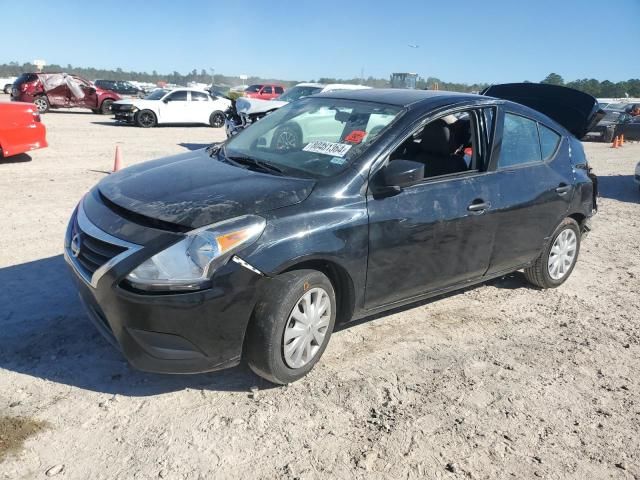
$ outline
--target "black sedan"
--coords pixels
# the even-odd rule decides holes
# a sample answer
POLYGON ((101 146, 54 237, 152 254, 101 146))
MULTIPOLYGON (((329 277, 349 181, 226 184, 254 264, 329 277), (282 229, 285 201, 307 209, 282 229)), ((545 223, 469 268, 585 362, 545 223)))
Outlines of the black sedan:
POLYGON ((577 262, 581 240, 595 211, 595 176, 591 174, 579 139, 599 117, 598 104, 591 96, 559 87, 516 84, 491 87, 483 96, 410 90, 363 90, 326 93, 288 104, 224 143, 193 152, 135 165, 105 178, 83 198, 72 215, 65 240, 65 256, 94 325, 138 368, 153 372, 190 373, 215 370, 237 364, 244 356, 255 373, 281 385, 298 379, 308 373, 324 352, 336 322, 346 322, 523 269, 527 279, 538 288, 554 288, 566 281, 577 262))
POLYGON ((599 141, 608 143, 612 142, 615 137, 620 135, 624 135, 625 140, 636 141, 640 141, 640 116, 633 116, 628 112, 621 110, 606 110, 606 114, 585 136, 583 140, 599 141))

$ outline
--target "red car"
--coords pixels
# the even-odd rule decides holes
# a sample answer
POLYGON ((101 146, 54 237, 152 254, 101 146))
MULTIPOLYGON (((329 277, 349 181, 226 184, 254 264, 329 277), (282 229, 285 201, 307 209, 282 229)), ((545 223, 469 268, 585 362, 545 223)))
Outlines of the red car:
POLYGON ((45 127, 41 122, 39 113, 33 104, 19 102, 0 102, 0 157, 7 157, 36 149, 48 147, 45 127))
POLYGON ((282 85, 272 84, 254 84, 256 85, 251 85, 245 90, 244 95, 245 97, 266 100, 270 100, 275 98, 284 93, 284 88, 282 85))
POLYGON ((78 76, 61 73, 24 73, 17 78, 13 85, 11 96, 12 101, 35 103, 40 113, 46 113, 49 109, 62 108, 72 108, 77 107, 90 109, 95 113, 110 114, 113 102, 122 99, 117 93, 97 87, 87 80, 78 76))

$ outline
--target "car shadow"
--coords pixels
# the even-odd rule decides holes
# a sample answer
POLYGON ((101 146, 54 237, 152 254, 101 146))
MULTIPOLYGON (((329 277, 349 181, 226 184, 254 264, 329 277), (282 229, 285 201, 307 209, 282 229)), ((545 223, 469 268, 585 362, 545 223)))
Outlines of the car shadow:
POLYGON ((212 144, 210 143, 179 143, 178 145, 190 151, 193 151, 205 148, 210 146, 212 144))
POLYGON ((273 388, 273 385, 257 376, 245 365, 218 372, 194 375, 164 375, 141 372, 130 367, 122 355, 101 336, 86 317, 62 255, 58 255, 22 264, 0 268, 0 358, 0 368, 92 391, 127 396, 147 396, 190 388, 217 391, 231 391, 248 392, 254 385, 261 389, 273 388))
POLYGON ((14 156, 6 157, 0 156, 0 165, 2 164, 25 163, 32 161, 32 157, 26 153, 21 153, 23 154, 12 155, 14 156))
POLYGON ((598 183, 599 193, 601 197, 612 199, 623 202, 632 203, 640 203, 640 192, 637 185, 634 181, 634 175, 598 175, 598 183))

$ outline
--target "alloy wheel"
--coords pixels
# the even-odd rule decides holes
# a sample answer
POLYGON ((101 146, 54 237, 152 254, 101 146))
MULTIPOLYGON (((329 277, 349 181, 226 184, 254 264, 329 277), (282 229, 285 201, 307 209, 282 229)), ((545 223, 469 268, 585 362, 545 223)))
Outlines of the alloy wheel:
POLYGON ((223 126, 225 121, 225 118, 223 114, 217 113, 218 114, 214 114, 212 121, 212 126, 215 128, 219 128, 223 126))
POLYGON ((276 142, 276 149, 281 150, 291 150, 295 148, 297 144, 297 136, 292 131, 288 129, 284 129, 278 134, 276 142))
POLYGON ((331 318, 331 301, 327 292, 322 288, 317 287, 309 290, 300 298, 290 313, 283 335, 283 354, 285 363, 288 367, 296 369, 304 367, 316 356, 323 344, 331 318))
POLYGON ((47 103, 45 99, 39 97, 39 98, 34 99, 34 103, 40 113, 42 113, 46 112, 47 108, 47 103))
POLYGON ((140 115, 140 122, 144 127, 148 127, 153 126, 154 122, 154 118, 152 113, 148 112, 141 112, 140 115))
POLYGON ((553 280, 560 280, 569 272, 576 258, 577 248, 577 238, 575 232, 571 229, 567 228, 560 233, 556 238, 549 253, 548 264, 548 273, 553 280))

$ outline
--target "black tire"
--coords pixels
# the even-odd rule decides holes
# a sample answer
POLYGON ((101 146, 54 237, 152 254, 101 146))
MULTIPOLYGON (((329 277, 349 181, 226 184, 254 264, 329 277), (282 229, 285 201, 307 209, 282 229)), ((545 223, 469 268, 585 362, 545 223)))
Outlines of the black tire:
POLYGON ((209 123, 211 127, 215 128, 219 128, 224 127, 226 118, 223 112, 221 111, 214 111, 210 116, 209 123))
POLYGON ((524 269, 524 274, 527 280, 533 285, 544 289, 557 287, 564 283, 570 276, 577 262, 579 254, 581 237, 580 228, 577 222, 573 219, 568 217, 563 220, 555 230, 548 243, 541 254, 530 267, 524 269), (569 268, 560 279, 555 279, 550 275, 548 264, 552 248, 556 240, 561 233, 568 229, 572 230, 576 237, 575 255, 572 263, 569 268))
POLYGON ((150 128, 156 126, 157 122, 156 116, 153 111, 146 109, 148 110, 142 110, 136 113, 134 117, 135 124, 140 127, 145 128, 150 128))
POLYGON ((6 84, 3 89, 4 93, 6 94, 10 94, 12 89, 12 84, 6 84))
POLYGON ((39 113, 42 114, 48 112, 50 108, 50 105, 48 100, 46 96, 39 96, 34 99, 34 104, 38 110, 39 113))
POLYGON ((285 124, 277 129, 273 136, 270 148, 281 151, 296 151, 302 149, 302 132, 297 124, 285 124))
POLYGON ((112 106, 114 102, 113 100, 109 99, 105 99, 102 103, 100 107, 100 111, 103 115, 107 115, 112 113, 112 106))
POLYGON ((335 324, 336 312, 335 294, 332 283, 323 273, 313 270, 298 270, 284 273, 271 280, 256 306, 252 322, 247 333, 246 356, 250 368, 258 375, 275 384, 288 384, 305 376, 314 366, 322 355, 328 343, 335 324), (284 356, 284 339, 285 327, 291 322, 296 322, 289 317, 307 291, 318 288, 326 292, 330 301, 331 310, 329 322, 325 332, 323 341, 316 353, 306 364, 299 368, 292 368, 287 365, 284 356))
POLYGON ((613 141, 615 133, 615 129, 613 128, 605 128, 602 135, 602 142, 606 143, 610 143, 613 141))

